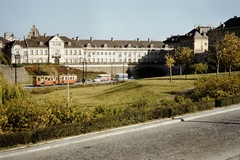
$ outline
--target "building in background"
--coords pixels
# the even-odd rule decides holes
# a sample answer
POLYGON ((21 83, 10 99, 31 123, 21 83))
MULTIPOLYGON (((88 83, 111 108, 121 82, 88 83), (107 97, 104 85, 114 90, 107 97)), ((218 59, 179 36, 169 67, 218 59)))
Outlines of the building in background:
POLYGON ((124 40, 115 40, 112 38, 109 40, 95 40, 91 37, 87 40, 82 40, 77 37, 71 39, 65 36, 60 36, 60 33, 53 36, 41 35, 35 26, 33 26, 30 31, 28 36, 21 40, 16 40, 9 42, 4 42, 5 46, 5 51, 12 61, 13 62, 17 61, 19 63, 41 63, 64 64, 79 64, 83 61, 94 64, 126 63, 153 63, 151 62, 159 63, 164 62, 164 55, 167 53, 165 52, 173 49, 165 46, 163 42, 159 41, 154 41, 150 39, 143 41, 138 38, 135 40, 130 41, 124 40), (17 60, 15 59, 17 56, 17 60))

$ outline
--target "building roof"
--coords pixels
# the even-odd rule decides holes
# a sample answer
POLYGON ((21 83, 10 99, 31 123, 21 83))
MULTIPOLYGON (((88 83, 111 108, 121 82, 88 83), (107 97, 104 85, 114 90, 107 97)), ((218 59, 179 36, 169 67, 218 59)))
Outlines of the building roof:
POLYGON ((224 24, 224 28, 228 29, 235 28, 240 28, 240 17, 234 16, 234 17, 229 19, 225 22, 220 24, 216 29, 221 29, 223 26, 224 24))
POLYGON ((114 48, 152 48, 150 47, 157 48, 162 48, 164 44, 164 43, 160 41, 153 41, 149 39, 148 41, 140 41, 139 39, 137 40, 113 40, 115 39, 107 40, 96 40, 91 39, 87 40, 79 40, 75 42, 78 43, 79 46, 84 47, 94 47, 99 48, 103 47, 114 48))
POLYGON ((3 37, 0 37, 0 41, 5 44, 8 43, 9 43, 9 41, 3 37))

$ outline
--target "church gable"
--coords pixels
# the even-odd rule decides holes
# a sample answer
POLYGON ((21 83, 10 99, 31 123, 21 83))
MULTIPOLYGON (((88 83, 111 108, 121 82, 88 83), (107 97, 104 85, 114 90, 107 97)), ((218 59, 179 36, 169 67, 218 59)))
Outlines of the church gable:
POLYGON ((27 39, 34 39, 40 36, 41 36, 38 30, 35 26, 34 24, 30 30, 29 35, 28 34, 27 39))

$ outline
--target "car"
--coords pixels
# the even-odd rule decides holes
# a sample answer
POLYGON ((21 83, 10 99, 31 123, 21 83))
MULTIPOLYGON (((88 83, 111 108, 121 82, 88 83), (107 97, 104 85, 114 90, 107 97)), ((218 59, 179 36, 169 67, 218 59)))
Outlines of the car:
POLYGON ((101 82, 101 79, 99 78, 95 78, 94 77, 93 82, 101 82))

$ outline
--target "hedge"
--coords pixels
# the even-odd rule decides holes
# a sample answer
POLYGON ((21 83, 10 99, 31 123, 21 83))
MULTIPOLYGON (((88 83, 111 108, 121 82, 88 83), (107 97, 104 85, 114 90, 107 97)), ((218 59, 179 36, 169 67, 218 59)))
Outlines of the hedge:
POLYGON ((145 122, 150 120, 169 117, 173 117, 177 115, 181 115, 182 114, 195 112, 201 110, 210 109, 215 106, 215 101, 206 101, 202 102, 191 103, 183 105, 161 108, 156 108, 148 110, 140 109, 133 109, 127 110, 122 114, 118 116, 106 116, 102 118, 94 119, 86 122, 71 124, 67 124, 54 126, 37 130, 30 132, 19 132, 7 134, 0 135, 0 148, 4 148, 22 144, 36 143, 39 142, 49 140, 86 133, 111 128, 119 127, 138 123, 145 122))
POLYGON ((220 98, 216 99, 216 107, 220 107, 227 106, 232 104, 236 104, 240 103, 240 95, 236 96, 228 97, 220 98))

